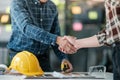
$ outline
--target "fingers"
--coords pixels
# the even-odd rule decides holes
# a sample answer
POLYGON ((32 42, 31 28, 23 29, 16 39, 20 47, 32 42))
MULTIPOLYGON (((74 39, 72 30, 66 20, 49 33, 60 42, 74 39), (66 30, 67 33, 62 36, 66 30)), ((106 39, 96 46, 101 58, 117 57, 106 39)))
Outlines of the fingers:
POLYGON ((76 38, 77 37, 69 36, 64 36, 63 38, 63 42, 62 43, 64 44, 59 46, 59 50, 63 52, 68 54, 72 54, 77 52, 77 49, 74 45, 76 38))
POLYGON ((76 52, 77 50, 74 46, 67 41, 65 45, 63 46, 59 46, 59 50, 65 53, 67 53, 71 54, 76 52))
POLYGON ((64 36, 64 39, 67 39, 73 46, 74 43, 77 38, 73 36, 64 36))
POLYGON ((75 40, 76 42, 76 37, 70 36, 66 36, 62 37, 57 37, 57 41, 56 42, 59 46, 59 48, 58 49, 63 52, 68 54, 72 54, 76 52, 77 52, 77 48, 74 46, 75 40))
POLYGON ((67 48, 63 51, 67 51, 65 52, 68 53, 74 53, 78 50, 74 47, 74 45, 68 42, 66 45, 67 45, 67 48), (66 50, 66 49, 67 49, 68 50, 66 50))

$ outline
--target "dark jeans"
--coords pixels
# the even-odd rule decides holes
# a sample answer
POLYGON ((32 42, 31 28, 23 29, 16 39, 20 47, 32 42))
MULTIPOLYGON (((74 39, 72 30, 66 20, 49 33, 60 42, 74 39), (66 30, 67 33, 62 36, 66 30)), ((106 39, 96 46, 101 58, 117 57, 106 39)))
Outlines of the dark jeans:
POLYGON ((112 56, 113 62, 113 76, 114 80, 120 80, 120 43, 117 43, 115 47, 113 47, 113 52, 112 56))
MULTIPOLYGON (((52 72, 51 66, 50 66, 49 53, 46 53, 42 54, 38 54, 36 55, 34 54, 37 58, 39 62, 40 66, 44 72, 52 72)), ((9 56, 10 60, 10 64, 11 62, 13 58, 13 57, 19 52, 15 51, 10 50, 9 53, 10 58, 9 56)))

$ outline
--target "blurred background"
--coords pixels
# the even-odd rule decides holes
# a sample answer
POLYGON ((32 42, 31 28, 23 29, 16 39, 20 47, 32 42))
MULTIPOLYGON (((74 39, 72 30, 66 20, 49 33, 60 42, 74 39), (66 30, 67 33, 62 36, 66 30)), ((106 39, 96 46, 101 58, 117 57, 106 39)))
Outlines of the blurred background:
MULTIPOLYGON (((99 31, 105 27, 105 13, 104 4, 104 0, 52 0, 56 5, 58 9, 59 13, 59 18, 61 33, 62 37, 64 35, 68 35, 75 36, 78 38, 82 38, 89 37, 95 34, 99 31)), ((73 65, 74 69, 73 71, 77 71, 84 72, 88 71, 88 68, 91 66, 99 65, 103 65, 107 67, 107 72, 112 72, 112 63, 111 59, 112 51, 110 47, 104 46, 105 47, 93 48, 88 48, 80 49, 76 54, 70 55, 68 56, 70 61, 73 65)), ((0 64, 4 64, 8 65, 8 51, 6 47, 6 45, 9 40, 10 36, 12 32, 10 21, 10 15, 9 17, 10 11, 9 13, 10 8, 9 8, 11 0, 0 0, 0 64)), ((51 48, 50 53, 50 58, 51 66, 54 70, 59 71, 60 71, 60 63, 59 61, 52 50, 51 48)))

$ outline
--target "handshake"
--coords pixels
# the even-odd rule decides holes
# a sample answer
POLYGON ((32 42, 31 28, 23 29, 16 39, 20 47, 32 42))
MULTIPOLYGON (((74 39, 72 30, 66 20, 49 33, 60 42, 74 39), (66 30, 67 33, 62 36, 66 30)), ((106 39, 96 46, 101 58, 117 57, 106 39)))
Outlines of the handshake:
POLYGON ((79 48, 79 47, 76 37, 70 36, 64 36, 62 37, 58 36, 56 42, 59 46, 60 47, 58 47, 60 51, 66 53, 67 54, 71 54, 76 53, 79 48))

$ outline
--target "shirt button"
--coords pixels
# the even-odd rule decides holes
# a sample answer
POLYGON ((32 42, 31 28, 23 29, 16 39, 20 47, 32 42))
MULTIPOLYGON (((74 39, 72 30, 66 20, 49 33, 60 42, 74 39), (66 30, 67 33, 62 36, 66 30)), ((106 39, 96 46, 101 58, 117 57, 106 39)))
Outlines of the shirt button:
POLYGON ((38 54, 40 54, 40 51, 38 51, 38 54))
POLYGON ((34 3, 37 4, 37 2, 34 3))
POLYGON ((54 45, 54 43, 50 43, 53 45, 54 45))
POLYGON ((43 20, 44 19, 40 19, 41 23, 43 20))
POLYGON ((42 10, 42 8, 39 9, 42 10))
POLYGON ((41 41, 42 43, 44 42, 42 41, 41 41))

